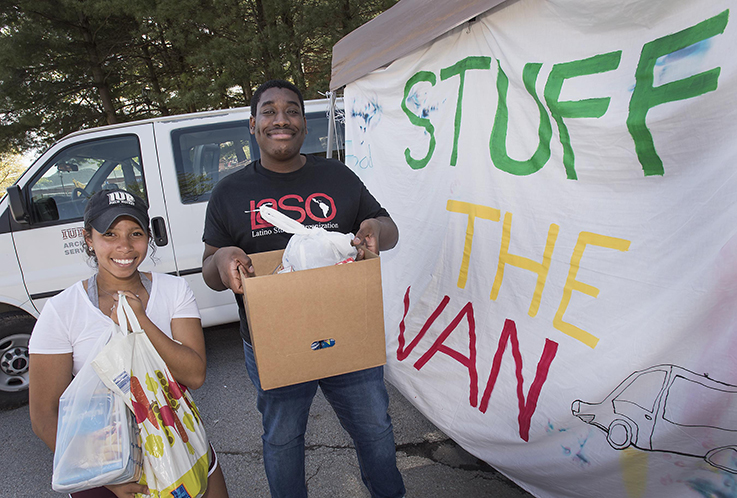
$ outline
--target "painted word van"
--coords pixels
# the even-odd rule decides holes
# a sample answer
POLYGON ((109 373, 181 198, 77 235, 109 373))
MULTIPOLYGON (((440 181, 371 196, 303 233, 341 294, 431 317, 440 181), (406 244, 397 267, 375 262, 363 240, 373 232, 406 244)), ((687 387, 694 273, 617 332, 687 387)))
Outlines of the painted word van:
MULTIPOLYGON (((47 300, 78 280, 93 273, 85 255, 82 229, 84 208, 89 196, 100 189, 121 187, 148 200, 155 250, 155 264, 148 257, 142 270, 175 274, 186 278, 194 292, 201 311, 203 327, 238 321, 237 309, 231 292, 212 292, 204 283, 201 275, 202 237, 206 205, 213 187, 218 181, 259 157, 258 146, 249 131, 250 107, 158 118, 85 130, 71 134, 49 148, 18 180, 0 201, 0 402, 0 408, 25 402, 28 385, 28 341, 36 318, 47 300)), ((325 155, 328 145, 329 99, 305 102, 308 132, 301 152, 325 155)), ((342 151, 341 124, 330 148, 342 151)))

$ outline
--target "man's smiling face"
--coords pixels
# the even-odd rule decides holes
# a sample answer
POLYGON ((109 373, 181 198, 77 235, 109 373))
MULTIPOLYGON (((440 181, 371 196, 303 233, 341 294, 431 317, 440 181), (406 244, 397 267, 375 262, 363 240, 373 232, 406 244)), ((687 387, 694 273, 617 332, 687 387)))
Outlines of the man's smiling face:
POLYGON ((306 123, 298 96, 289 89, 275 87, 267 90, 262 94, 258 106, 256 116, 250 116, 250 132, 255 136, 261 153, 262 163, 266 167, 275 164, 289 162, 299 156, 299 151, 307 133, 306 123))

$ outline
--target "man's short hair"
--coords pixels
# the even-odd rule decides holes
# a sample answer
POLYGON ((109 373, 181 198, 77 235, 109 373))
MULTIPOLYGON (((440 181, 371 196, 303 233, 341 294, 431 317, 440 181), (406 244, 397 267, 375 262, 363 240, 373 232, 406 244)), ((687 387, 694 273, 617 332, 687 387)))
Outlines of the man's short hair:
POLYGON ((261 84, 254 93, 251 102, 251 115, 255 117, 257 112, 257 107, 263 93, 267 90, 273 88, 278 88, 290 90, 298 96, 301 107, 302 113, 304 116, 305 110, 304 99, 299 89, 293 84, 287 81, 279 79, 273 79, 261 84))

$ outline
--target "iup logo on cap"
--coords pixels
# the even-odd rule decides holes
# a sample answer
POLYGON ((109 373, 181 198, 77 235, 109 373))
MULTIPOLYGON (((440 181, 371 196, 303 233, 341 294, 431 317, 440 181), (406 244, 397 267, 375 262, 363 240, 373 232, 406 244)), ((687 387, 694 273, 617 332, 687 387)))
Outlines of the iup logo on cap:
POLYGON ((122 203, 130 205, 135 207, 135 200, 133 196, 129 193, 121 190, 118 190, 107 193, 109 205, 119 204, 122 203))

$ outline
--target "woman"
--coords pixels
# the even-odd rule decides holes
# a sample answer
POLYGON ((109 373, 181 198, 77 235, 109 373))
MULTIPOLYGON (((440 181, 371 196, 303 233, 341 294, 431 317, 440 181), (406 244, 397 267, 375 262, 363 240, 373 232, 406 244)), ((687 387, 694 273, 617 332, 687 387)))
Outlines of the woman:
MULTIPOLYGON (((91 351, 100 334, 109 330, 116 317, 118 291, 124 292, 143 329, 177 381, 195 390, 204 383, 206 368, 205 343, 199 315, 193 293, 184 279, 164 274, 138 272, 138 268, 145 259, 150 242, 149 219, 145 202, 140 198, 122 190, 102 190, 89 199, 84 216, 84 247, 99 271, 90 279, 78 282, 47 302, 37 322, 30 340, 30 414, 33 430, 53 451, 55 447, 59 401, 60 397, 82 365, 92 360, 91 351)), ((133 498, 136 493, 147 494, 147 486, 132 482, 72 494, 72 498, 133 498)), ((212 450, 206 498, 227 497, 225 480, 212 450)))

